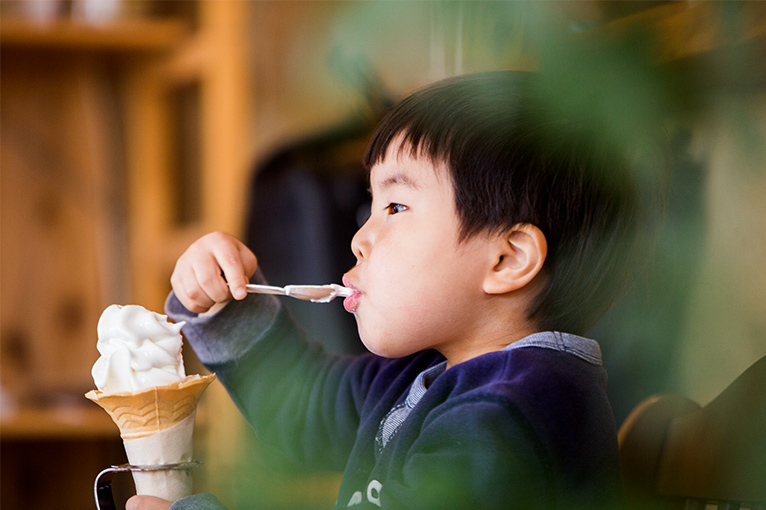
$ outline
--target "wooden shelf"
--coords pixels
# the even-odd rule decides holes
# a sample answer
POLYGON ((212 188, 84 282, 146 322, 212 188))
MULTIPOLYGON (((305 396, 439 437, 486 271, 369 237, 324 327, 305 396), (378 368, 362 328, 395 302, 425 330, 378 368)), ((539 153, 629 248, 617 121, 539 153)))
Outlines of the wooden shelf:
POLYGON ((80 439, 119 438, 119 430, 105 411, 94 404, 90 406, 84 404, 80 406, 58 406, 46 408, 20 408, 15 411, 4 411, 0 421, 0 437, 3 441, 10 440, 80 439))
MULTIPOLYGON (((209 230, 239 231, 252 161, 249 149, 253 136, 249 1, 188 1, 190 8, 172 2, 141 0, 141 12, 155 12, 148 4, 157 4, 162 15, 139 17, 133 14, 107 24, 92 24, 64 18, 42 24, 3 12, 0 22, 2 143, 0 149, 2 188, 2 340, 3 390, 18 396, 18 405, 0 409, 0 437, 3 453, 0 507, 78 509, 92 497, 93 478, 103 467, 126 461, 119 430, 107 413, 74 390, 91 386, 89 372, 95 357, 96 324, 103 307, 111 302, 136 303, 161 312, 175 259, 198 236, 209 230), (197 189, 178 191, 180 179, 199 181, 199 214, 180 217, 175 212, 176 205, 197 189), (46 282, 48 293, 28 297, 36 282, 46 282), (56 459, 74 460, 63 471, 56 459), (31 278, 24 269, 38 267, 31 278)), ((196 434, 210 480, 198 489, 221 493, 215 482, 228 479, 232 455, 242 445, 220 414, 238 415, 232 403, 207 402, 198 412, 196 434), (217 417, 207 427, 203 418, 212 404, 217 417)))
POLYGON ((175 19, 128 19, 111 22, 107 24, 91 24, 63 19, 44 23, 36 23, 18 18, 7 18, 0 23, 0 44, 6 47, 15 47, 107 51, 156 51, 169 49, 177 45, 191 31, 187 22, 175 19))

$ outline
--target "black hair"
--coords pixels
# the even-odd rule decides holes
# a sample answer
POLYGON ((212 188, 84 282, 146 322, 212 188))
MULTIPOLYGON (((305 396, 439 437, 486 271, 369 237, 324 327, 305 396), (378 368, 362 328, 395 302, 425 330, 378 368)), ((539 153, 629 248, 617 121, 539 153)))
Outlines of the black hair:
POLYGON ((549 247, 540 277, 545 278, 543 287, 531 304, 528 317, 540 330, 557 330, 580 334, 587 332, 609 308, 626 282, 638 225, 638 195, 628 158, 607 141, 594 136, 584 122, 567 118, 544 102, 537 86, 538 74, 525 72, 495 71, 446 79, 416 92, 393 107, 385 116, 371 140, 363 162, 368 170, 383 159, 391 142, 402 136, 400 150, 410 150, 413 156, 430 158, 433 162, 446 164, 454 187, 456 211, 461 222, 460 240, 483 232, 506 233, 517 224, 533 224, 543 232, 549 247))

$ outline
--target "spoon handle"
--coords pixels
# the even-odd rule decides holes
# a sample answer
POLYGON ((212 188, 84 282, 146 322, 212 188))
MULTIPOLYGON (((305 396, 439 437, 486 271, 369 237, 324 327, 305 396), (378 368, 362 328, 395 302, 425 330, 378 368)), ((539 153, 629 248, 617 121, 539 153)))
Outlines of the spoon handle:
POLYGON ((289 285, 282 287, 254 284, 248 284, 245 289, 251 293, 269 294, 284 295, 298 299, 319 303, 324 303, 329 302, 338 297, 346 297, 353 294, 354 290, 336 284, 320 285, 289 285))
POLYGON ((247 292, 251 293, 264 294, 287 295, 285 289, 282 287, 266 285, 254 284, 248 284, 244 287, 246 287, 247 292))

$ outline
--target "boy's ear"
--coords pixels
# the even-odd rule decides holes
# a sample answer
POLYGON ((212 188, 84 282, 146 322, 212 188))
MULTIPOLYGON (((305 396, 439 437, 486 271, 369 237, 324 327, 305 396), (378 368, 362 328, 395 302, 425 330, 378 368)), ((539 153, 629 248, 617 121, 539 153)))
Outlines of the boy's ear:
POLYGON ((515 225, 510 231, 497 236, 491 256, 491 269, 485 277, 483 289, 487 294, 502 294, 517 290, 529 284, 540 271, 547 255, 547 241, 541 230, 533 224, 524 223, 515 225))

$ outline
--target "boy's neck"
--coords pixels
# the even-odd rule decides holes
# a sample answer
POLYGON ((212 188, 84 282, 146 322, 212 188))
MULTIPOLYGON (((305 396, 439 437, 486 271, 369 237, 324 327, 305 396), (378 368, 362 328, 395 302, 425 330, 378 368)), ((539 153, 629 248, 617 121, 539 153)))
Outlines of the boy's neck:
POLYGON ((502 330, 492 331, 488 331, 483 338, 476 341, 439 349, 440 353, 447 358, 447 369, 460 363, 488 353, 502 350, 513 343, 539 331, 530 324, 526 323, 517 327, 509 327, 502 330))
POLYGON ((511 344, 532 334, 540 332, 538 325, 528 318, 529 308, 538 291, 539 282, 535 281, 515 291, 499 295, 484 294, 483 299, 476 303, 474 316, 469 327, 463 330, 466 334, 460 341, 446 345, 436 346, 437 350, 447 359, 447 368, 490 352, 500 351, 511 344))

